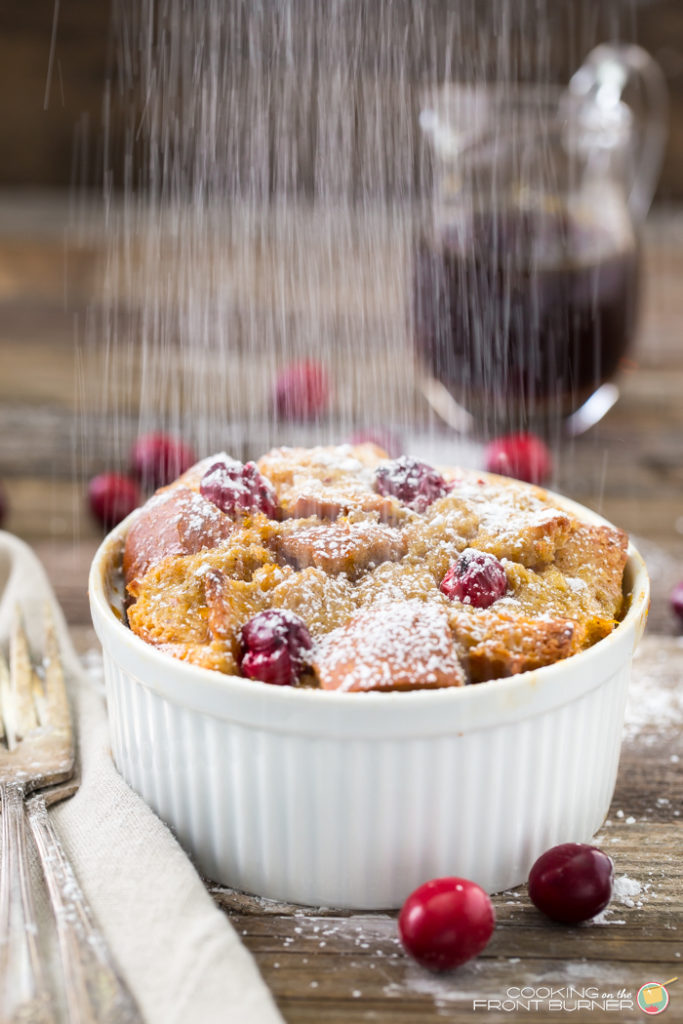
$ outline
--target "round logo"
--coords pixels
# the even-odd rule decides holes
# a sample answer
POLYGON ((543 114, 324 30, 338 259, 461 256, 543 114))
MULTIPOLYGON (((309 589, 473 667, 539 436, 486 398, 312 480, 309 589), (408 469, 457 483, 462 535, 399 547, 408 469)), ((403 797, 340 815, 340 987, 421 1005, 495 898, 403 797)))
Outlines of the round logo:
POLYGON ((639 1007, 646 1013, 653 1015, 663 1012, 667 1007, 669 1003, 669 995, 665 986, 656 982, 651 982, 643 985, 639 990, 637 994, 637 1002, 639 1007))

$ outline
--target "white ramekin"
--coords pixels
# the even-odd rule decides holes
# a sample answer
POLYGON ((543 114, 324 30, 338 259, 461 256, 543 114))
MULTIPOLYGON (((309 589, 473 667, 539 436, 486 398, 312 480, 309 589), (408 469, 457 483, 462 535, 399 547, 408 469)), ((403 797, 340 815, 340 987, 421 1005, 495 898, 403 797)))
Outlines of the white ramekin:
MULTIPOLYGON (((524 882, 535 857, 557 842, 589 840, 604 820, 615 785, 626 696, 633 653, 645 627, 650 589, 643 559, 631 545, 624 582, 631 601, 622 623, 607 637, 585 652, 540 670, 464 688, 389 694, 328 692, 282 688, 220 674, 172 659, 143 642, 122 623, 117 577, 128 519, 108 535, 95 556, 89 582, 92 617, 103 651, 114 762, 126 780, 172 829, 206 877, 254 894, 297 903, 371 909, 398 907, 418 884, 435 876, 458 875, 474 880, 492 893, 524 882)), ((587 522, 604 523, 602 518, 565 498, 551 497, 587 522)))

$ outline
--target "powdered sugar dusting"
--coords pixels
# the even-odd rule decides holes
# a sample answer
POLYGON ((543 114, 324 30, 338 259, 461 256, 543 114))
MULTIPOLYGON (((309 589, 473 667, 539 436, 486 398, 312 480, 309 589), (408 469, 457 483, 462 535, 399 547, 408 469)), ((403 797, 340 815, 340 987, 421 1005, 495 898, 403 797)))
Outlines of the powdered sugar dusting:
POLYGON ((584 924, 593 926, 624 925, 628 922, 624 919, 613 916, 618 912, 616 905, 632 909, 640 909, 647 901, 648 895, 652 887, 652 882, 641 883, 625 874, 615 877, 610 904, 600 913, 584 924))
POLYGON ((323 689, 376 690, 430 688, 495 678, 568 656, 591 639, 582 624, 598 620, 594 638, 611 630, 621 599, 622 535, 613 530, 606 540, 559 508, 538 488, 463 472, 447 484, 435 469, 413 460, 383 461, 381 450, 368 445, 308 449, 277 449, 244 466, 221 453, 201 480, 188 474, 164 495, 151 501, 129 532, 124 567, 134 603, 129 614, 129 626, 150 642, 171 644, 170 653, 224 671, 239 671, 230 642, 251 615, 270 607, 289 608, 301 617, 322 651, 313 666, 323 689), (486 559, 498 569, 497 585, 485 595, 496 611, 460 621, 455 608, 482 611, 472 592, 441 594, 440 587, 467 550, 471 559, 486 559), (209 562, 226 578, 221 602, 211 602, 203 566, 209 562), (413 492, 426 481, 434 483, 427 507, 416 512, 413 492), (378 494, 378 469, 389 472, 391 494, 378 494), (518 649, 524 642, 535 660, 527 664, 518 649), (613 560, 604 557, 609 546, 617 553, 613 560), (209 502, 195 488, 205 489, 209 502))
POLYGON ((333 574, 345 572, 351 576, 370 565, 400 558, 405 553, 405 543, 399 531, 370 520, 351 523, 346 521, 322 526, 317 520, 309 526, 300 524, 296 519, 286 524, 278 542, 278 551, 299 568, 318 566, 333 574))
MULTIPOLYGON (((630 685, 625 713, 623 737, 626 741, 637 741, 648 747, 657 744, 662 735, 678 732, 683 724, 683 694, 677 672, 671 672, 670 659, 667 649, 648 644, 641 649, 635 658, 633 675, 630 685)), ((676 643, 683 651, 683 637, 676 643)))
POLYGON ((642 900, 638 900, 643 890, 641 883, 634 879, 630 878, 626 875, 622 875, 614 879, 613 893, 612 898, 626 906, 631 907, 638 905, 642 905, 642 900))
POLYGON ((381 603, 360 613, 349 625, 333 631, 322 640, 314 663, 323 687, 348 691, 357 690, 407 688, 452 685, 461 685, 464 680, 445 611, 416 600, 401 602, 381 603))
POLYGON ((609 906, 604 909, 604 910, 584 924, 590 926, 600 926, 623 925, 627 923, 625 919, 616 919, 612 916, 614 912, 613 908, 609 906))

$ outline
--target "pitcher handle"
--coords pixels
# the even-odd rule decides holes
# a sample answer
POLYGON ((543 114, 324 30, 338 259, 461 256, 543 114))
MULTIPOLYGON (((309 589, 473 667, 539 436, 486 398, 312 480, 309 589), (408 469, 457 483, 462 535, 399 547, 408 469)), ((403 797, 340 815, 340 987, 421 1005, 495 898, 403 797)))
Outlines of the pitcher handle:
POLYGON ((668 96, 664 75, 656 61, 643 49, 636 45, 601 44, 591 51, 582 65, 570 79, 569 94, 583 102, 590 102, 605 110, 614 108, 621 101, 627 86, 631 95, 625 100, 634 117, 635 143, 635 157, 628 198, 628 204, 634 218, 640 221, 644 218, 651 204, 660 174, 667 133, 668 96))

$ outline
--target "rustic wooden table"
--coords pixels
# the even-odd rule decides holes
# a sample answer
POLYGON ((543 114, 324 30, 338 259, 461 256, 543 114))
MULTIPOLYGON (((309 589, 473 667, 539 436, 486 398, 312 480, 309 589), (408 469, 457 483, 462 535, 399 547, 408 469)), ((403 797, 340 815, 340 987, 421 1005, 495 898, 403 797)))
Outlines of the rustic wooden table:
MULTIPOLYGON (((643 311, 637 344, 620 377, 621 399, 600 425, 560 452, 554 485, 628 529, 643 550, 653 579, 653 603, 648 631, 637 656, 616 794, 598 841, 614 859, 619 884, 610 908, 599 921, 572 929, 547 922, 531 907, 524 887, 494 897, 499 927, 482 957, 451 974, 436 978, 415 966, 400 950, 394 913, 351 914, 266 903, 216 886, 208 887, 250 948, 288 1023, 465 1021, 476 1011, 493 1023, 536 1011, 539 1018, 568 1014, 574 1022, 593 1021, 602 1011, 623 1022, 642 1019, 634 1000, 641 984, 681 977, 671 985, 669 1019, 683 1019, 683 897, 680 818, 682 802, 683 636, 668 607, 668 592, 683 573, 683 210, 660 210, 651 218, 645 234, 643 311)), ((96 361, 116 348, 116 337, 105 347, 100 325, 112 322, 106 288, 111 285, 111 257, 98 216, 81 217, 75 230, 63 197, 0 196, 0 477, 10 506, 5 526, 31 544, 45 564, 81 652, 96 647, 86 597, 86 570, 102 532, 88 516, 83 495, 88 476, 119 461, 139 422, 134 395, 116 396, 108 378, 107 401, 102 398, 106 366, 96 361)), ((392 347, 380 344, 370 357, 385 371, 386 392, 409 392, 409 368, 401 379, 392 347)), ((135 308, 125 322, 129 337, 135 329, 135 308)), ((410 413, 424 424, 424 412, 416 401, 410 413)), ((240 376, 231 410, 239 416, 240 376)), ((386 400, 381 396, 364 396, 361 380, 359 402, 386 400)), ((402 335, 402 315, 396 305, 396 336, 402 335)), ((366 323, 374 307, 369 299, 362 311, 366 323)), ((140 295, 128 295, 131 307, 142 302, 140 295)))

